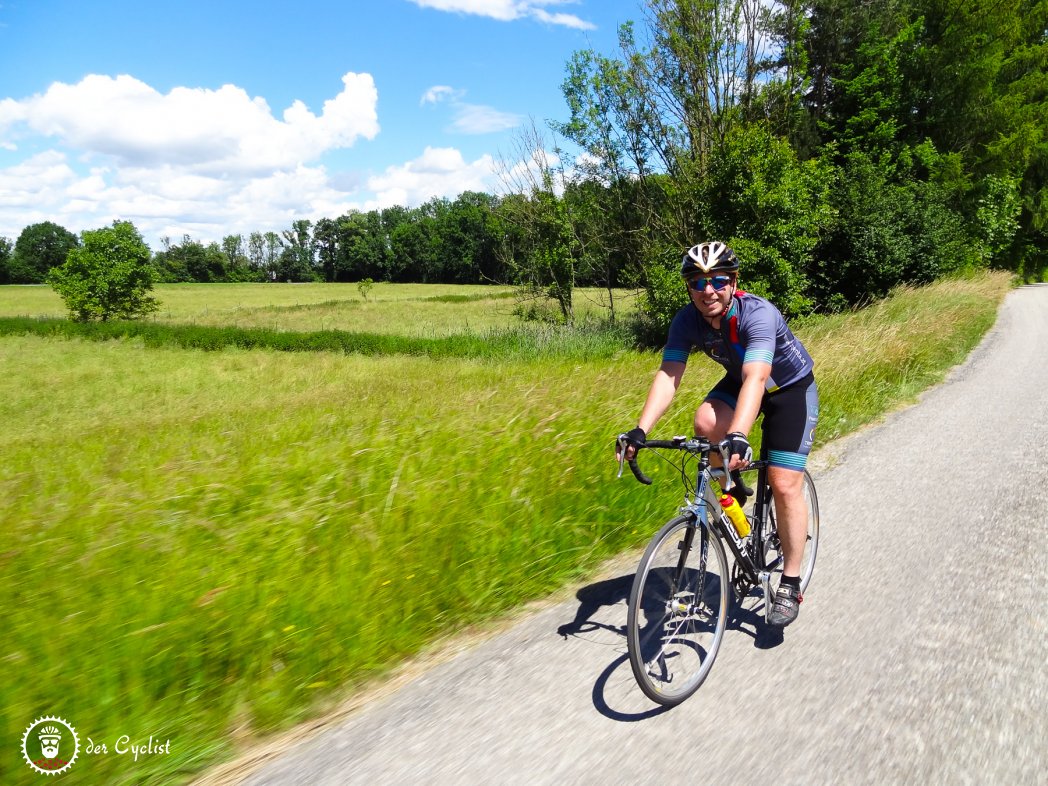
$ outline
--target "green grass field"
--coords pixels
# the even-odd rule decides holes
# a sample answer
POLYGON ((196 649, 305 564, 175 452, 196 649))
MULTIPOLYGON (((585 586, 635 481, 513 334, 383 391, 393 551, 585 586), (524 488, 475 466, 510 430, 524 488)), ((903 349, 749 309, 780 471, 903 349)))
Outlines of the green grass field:
MULTIPOLYGON (((0 684, 0 729, 12 741, 39 715, 59 714, 96 742, 125 735, 171 739, 171 755, 140 760, 85 755, 61 778, 74 783, 170 782, 234 754, 238 744, 314 715, 434 641, 579 579, 609 555, 643 543, 680 499, 672 473, 648 465, 657 482, 651 490, 614 477, 611 438, 634 422, 659 356, 625 350, 609 359, 476 360, 235 350, 212 352, 150 348, 135 340, 91 342, 8 335, 0 339, 0 476, 2 680, 0 684)), ((815 358, 822 402, 819 442, 847 433, 913 397, 966 355, 992 323, 1009 279, 989 274, 905 292, 862 312, 809 321, 797 330, 815 358)), ((322 286, 295 285, 295 296, 279 285, 239 285, 219 293, 204 286, 161 290, 171 320, 204 320, 203 314, 235 315, 242 308, 286 316, 283 328, 308 323, 338 298, 322 286)), ((369 299, 410 303, 420 325, 447 304, 474 316, 479 303, 499 309, 513 300, 425 300, 473 290, 419 291, 378 284, 369 299)), ((694 406, 719 375, 713 364, 695 359, 661 434, 687 432, 694 406)), ((47 290, 0 287, 0 314, 47 313, 47 290)), ((11 744, 0 759, 0 782, 32 783, 36 778, 11 744)))
MULTIPOLYGON (((306 331, 330 330, 373 331, 406 336, 444 336, 465 333, 482 333, 501 328, 519 328, 522 324, 514 312, 519 304, 515 289, 507 286, 399 284, 376 283, 365 299, 355 284, 158 284, 154 293, 162 307, 149 319, 169 323, 306 331)), ((8 286, 0 288, 0 316, 31 316, 66 317, 62 301, 49 286, 8 286)), ((608 291, 582 287, 574 293, 579 318, 607 318, 608 291)), ((637 291, 614 290, 616 314, 627 315, 636 309, 637 291)))

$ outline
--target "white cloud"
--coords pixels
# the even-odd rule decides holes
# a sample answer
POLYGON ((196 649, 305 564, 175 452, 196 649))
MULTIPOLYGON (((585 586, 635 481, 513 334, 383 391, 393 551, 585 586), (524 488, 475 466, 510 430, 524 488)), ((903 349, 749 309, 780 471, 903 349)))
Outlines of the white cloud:
POLYGON ((155 250, 162 236, 178 238, 187 233, 204 241, 217 240, 228 234, 284 229, 295 219, 332 217, 362 206, 343 192, 332 187, 325 168, 300 165, 291 170, 272 172, 264 176, 233 179, 198 175, 175 166, 126 168, 114 171, 98 168, 81 177, 72 170, 61 153, 47 153, 0 172, 0 235, 14 239, 24 226, 46 220, 54 221, 74 231, 104 226, 116 219, 132 220, 155 250))
POLYGON ((24 204, 38 204, 49 201, 49 195, 75 182, 77 175, 67 163, 65 155, 56 151, 48 151, 33 156, 20 163, 6 169, 0 170, 0 206, 15 208, 24 204))
POLYGON ((299 100, 283 111, 282 119, 275 118, 264 98, 250 98, 242 88, 227 84, 217 90, 177 87, 165 95, 132 76, 89 75, 75 85, 54 82, 46 92, 18 102, 8 98, 0 103, 0 133, 10 137, 29 132, 54 138, 60 143, 91 155, 110 156, 123 165, 157 165, 175 163, 205 174, 254 173, 290 168, 315 159, 328 150, 350 146, 359 138, 373 139, 379 129, 377 119, 377 91, 370 74, 345 74, 341 93, 324 103, 322 113, 317 117, 299 100))
POLYGON ((410 0, 418 6, 438 10, 483 16, 502 21, 512 21, 524 18, 533 18, 548 24, 560 25, 582 30, 595 30, 595 25, 571 14, 561 13, 551 13, 545 10, 545 6, 553 6, 573 3, 575 0, 410 0))
POLYGON ((457 90, 449 86, 441 85, 437 85, 430 88, 425 92, 420 100, 420 106, 430 103, 435 104, 447 100, 461 98, 465 91, 457 90))
POLYGON ((540 8, 534 8, 529 11, 533 17, 548 24, 560 25, 580 30, 595 30, 596 26, 574 15, 562 13, 555 13, 551 14, 540 8))
MULTIPOLYGON (((177 241, 184 233, 204 242, 217 241, 227 234, 286 229, 293 220, 338 216, 352 209, 366 210, 394 205, 416 206, 435 196, 455 197, 464 190, 493 191, 492 158, 485 154, 470 163, 458 149, 427 147, 420 157, 367 178, 365 171, 330 172, 319 161, 323 153, 374 137, 378 130, 376 89, 370 75, 346 74, 342 90, 315 114, 298 100, 276 118, 263 98, 251 98, 240 88, 229 84, 217 90, 178 87, 165 95, 131 76, 90 76, 75 85, 54 84, 44 93, 24 100, 0 99, 0 146, 27 152, 4 155, 12 164, 0 167, 0 235, 15 239, 24 227, 42 221, 54 221, 75 232, 105 226, 117 219, 132 220, 155 251, 165 235, 177 241)), ((457 115, 463 131, 476 133, 506 126, 515 116, 460 102, 464 91, 438 85, 428 91, 422 103, 446 103, 457 115)))
POLYGON ((361 191, 348 192, 332 185, 341 178, 331 176, 323 166, 298 166, 257 176, 232 178, 198 174, 176 164, 153 167, 96 168, 78 175, 63 153, 52 150, 0 171, 0 235, 14 240, 26 225, 51 220, 75 232, 107 225, 117 219, 132 220, 155 251, 165 235, 177 241, 184 233, 204 242, 216 241, 228 234, 286 229, 293 220, 338 216, 352 209, 367 210, 399 205, 414 207, 434 196, 454 198, 467 189, 490 192, 495 188, 492 157, 485 155, 469 163, 455 148, 426 148, 420 157, 369 178, 361 191))
POLYGON ((241 88, 228 84, 216 90, 179 87, 164 95, 134 77, 90 75, 74 85, 54 83, 45 92, 23 100, 0 99, 0 147, 17 151, 16 140, 29 140, 36 149, 50 140, 55 149, 33 155, 0 171, 0 235, 14 237, 28 224, 50 219, 76 231, 106 225, 116 218, 133 220, 154 248, 160 236, 191 232, 216 241, 226 234, 286 227, 291 219, 338 215, 354 206, 346 193, 331 187, 325 168, 312 164, 325 153, 377 135, 377 92, 371 75, 346 73, 341 92, 324 103, 319 116, 296 100, 277 119, 263 98, 252 98, 241 88))
MULTIPOLYGON (((505 162, 500 171, 500 191, 512 193, 528 193, 538 188, 543 188, 543 173, 550 172, 554 174, 552 186, 555 193, 563 193, 564 177, 558 174, 564 167, 560 156, 543 148, 524 153, 518 160, 505 162)), ((564 174, 570 176, 570 171, 564 174)))
POLYGON ((462 100, 466 96, 466 91, 443 85, 437 85, 426 90, 420 101, 420 105, 446 103, 452 107, 455 115, 454 119, 447 130, 457 133, 470 134, 485 134, 499 132, 515 128, 523 122, 524 118, 520 115, 501 111, 488 106, 468 103, 462 100))
POLYGON ((499 111, 487 106, 468 104, 461 104, 457 109, 457 116, 450 128, 454 131, 467 134, 483 134, 497 132, 515 128, 521 124, 523 117, 519 115, 499 111))
POLYGON ((435 196, 453 198, 465 191, 490 191, 493 185, 494 162, 491 156, 485 154, 472 163, 467 163, 458 149, 427 147, 421 157, 402 165, 390 167, 381 175, 369 178, 368 187, 377 194, 376 199, 366 205, 365 209, 383 208, 395 205, 416 206, 435 196))

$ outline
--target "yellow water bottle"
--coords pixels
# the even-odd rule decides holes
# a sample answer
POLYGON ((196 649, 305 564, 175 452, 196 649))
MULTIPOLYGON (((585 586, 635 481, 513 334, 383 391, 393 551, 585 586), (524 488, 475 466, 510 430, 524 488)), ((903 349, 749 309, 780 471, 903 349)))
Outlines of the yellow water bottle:
POLYGON ((720 496, 719 500, 720 504, 740 537, 746 537, 750 532, 750 524, 742 508, 735 499, 729 494, 724 493, 720 496))

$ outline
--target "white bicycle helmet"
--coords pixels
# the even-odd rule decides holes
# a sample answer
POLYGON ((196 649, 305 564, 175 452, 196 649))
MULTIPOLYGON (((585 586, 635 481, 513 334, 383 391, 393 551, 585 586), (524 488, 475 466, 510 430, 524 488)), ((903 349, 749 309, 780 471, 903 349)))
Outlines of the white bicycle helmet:
POLYGON ((681 275, 685 278, 715 272, 736 272, 739 268, 739 261, 732 249, 722 242, 718 241, 699 243, 687 250, 683 256, 681 275))

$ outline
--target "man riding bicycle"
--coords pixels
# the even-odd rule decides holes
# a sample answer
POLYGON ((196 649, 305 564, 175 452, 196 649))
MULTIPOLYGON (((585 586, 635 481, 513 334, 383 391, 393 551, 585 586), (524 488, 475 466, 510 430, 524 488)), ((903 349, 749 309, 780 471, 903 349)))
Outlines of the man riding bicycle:
POLYGON ((789 329, 779 310, 767 300, 737 289, 738 258, 726 244, 717 241, 696 244, 683 255, 681 270, 691 301, 673 317, 659 368, 648 393, 637 427, 627 433, 626 459, 630 459, 672 402, 679 386, 691 351, 696 347, 725 367, 725 376, 712 388, 694 416, 694 434, 716 442, 727 438, 731 443, 730 466, 733 476, 748 465, 753 455, 747 436, 759 414, 763 412, 763 444, 769 459, 768 481, 773 493, 778 533, 784 557, 783 572, 768 619, 771 625, 782 627, 797 619, 801 599, 799 574, 807 532, 807 508, 803 494, 803 474, 818 418, 818 396, 811 357, 789 329))

